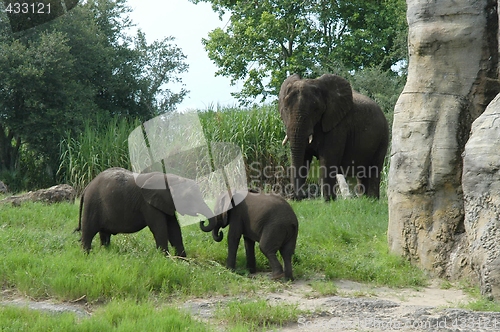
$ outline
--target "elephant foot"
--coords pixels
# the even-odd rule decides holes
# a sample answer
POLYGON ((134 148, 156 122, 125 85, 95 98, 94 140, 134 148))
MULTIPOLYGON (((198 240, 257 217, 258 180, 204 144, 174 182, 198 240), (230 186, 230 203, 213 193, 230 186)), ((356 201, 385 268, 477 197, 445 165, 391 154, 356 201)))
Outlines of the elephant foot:
POLYGON ((286 275, 282 272, 280 273, 274 273, 271 275, 271 279, 274 280, 280 279, 284 277, 286 275))

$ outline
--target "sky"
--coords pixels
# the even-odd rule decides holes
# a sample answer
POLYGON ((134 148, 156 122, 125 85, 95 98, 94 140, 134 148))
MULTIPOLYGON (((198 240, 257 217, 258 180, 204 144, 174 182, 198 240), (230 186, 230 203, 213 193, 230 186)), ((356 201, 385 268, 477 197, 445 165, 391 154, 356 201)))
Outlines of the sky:
MULTIPOLYGON (((136 25, 145 33, 148 43, 170 36, 175 37, 175 43, 187 57, 185 61, 189 66, 188 71, 179 75, 186 89, 190 91, 181 104, 176 108, 180 111, 191 109, 206 109, 210 107, 237 105, 237 101, 229 93, 238 91, 238 86, 230 86, 230 79, 222 76, 214 77, 217 68, 209 58, 201 42, 202 38, 207 38, 209 32, 218 27, 223 27, 227 24, 229 16, 225 16, 222 21, 208 3, 200 3, 196 5, 186 0, 128 0, 128 5, 133 9, 129 16, 136 25)), ((177 85, 170 84, 165 87, 177 93, 181 88, 177 85)))

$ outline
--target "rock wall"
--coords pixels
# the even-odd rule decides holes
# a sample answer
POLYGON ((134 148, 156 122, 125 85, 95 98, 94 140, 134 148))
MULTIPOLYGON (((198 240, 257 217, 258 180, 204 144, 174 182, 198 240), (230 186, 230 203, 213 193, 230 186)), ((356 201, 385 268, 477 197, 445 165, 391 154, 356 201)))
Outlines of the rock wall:
POLYGON ((435 276, 454 278, 465 274, 470 271, 468 256, 466 229, 464 223, 464 207, 461 183, 462 173, 462 153, 470 131, 472 121, 478 117, 498 92, 498 16, 496 0, 407 0, 409 60, 408 80, 395 108, 392 137, 391 163, 388 188, 389 210, 388 242, 391 250, 406 257, 435 276))
POLYGON ((465 147, 465 151, 463 155, 463 178, 462 182, 465 206, 465 219, 464 224, 467 237, 469 260, 472 269, 480 284, 482 293, 493 298, 500 299, 500 168, 500 93, 489 105, 486 110, 473 124, 470 138, 465 147))

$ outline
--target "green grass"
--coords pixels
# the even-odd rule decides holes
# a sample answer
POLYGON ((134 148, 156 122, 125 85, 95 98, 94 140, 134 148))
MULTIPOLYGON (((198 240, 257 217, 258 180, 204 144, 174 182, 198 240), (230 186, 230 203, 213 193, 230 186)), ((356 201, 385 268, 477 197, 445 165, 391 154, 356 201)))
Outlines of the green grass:
POLYGON ((296 322, 301 312, 295 304, 287 304, 279 306, 273 306, 263 299, 259 300, 245 301, 239 301, 235 300, 220 306, 216 312, 216 318, 217 318, 229 325, 238 328, 245 327, 247 332, 248 331, 260 330, 267 327, 271 328, 277 326, 282 326, 288 322, 296 322))
POLYGON ((27 308, 7 307, 0 307, 0 331, 28 331, 32 332, 61 331, 69 332, 98 331, 198 331, 213 331, 210 327, 193 319, 188 313, 168 306, 156 307, 150 303, 137 303, 131 300, 114 301, 106 306, 98 308, 90 317, 82 318, 70 313, 64 313, 56 315, 32 310, 27 308))
POLYGON ((78 135, 74 136, 69 135, 61 141, 61 152, 59 169, 57 173, 61 181, 72 185, 79 194, 90 181, 102 171, 111 167, 123 167, 129 169, 131 168, 128 153, 128 137, 131 131, 141 124, 139 121, 130 121, 126 119, 118 117, 114 117, 107 121, 96 121, 99 125, 95 127, 89 122, 85 123, 84 131, 78 135))
MULTIPOLYGON (((290 147, 281 144, 285 134, 283 125, 276 105, 266 105, 256 108, 245 109, 235 108, 224 108, 216 112, 209 109, 198 113, 206 138, 208 142, 228 142, 233 143, 240 148, 247 167, 248 180, 253 185, 262 188, 267 184, 273 185, 277 182, 283 185, 289 182, 287 177, 276 178, 264 175, 263 168, 267 166, 269 170, 265 174, 270 174, 276 167, 288 165, 290 147)), ((131 169, 128 147, 128 134, 141 123, 137 121, 130 121, 116 117, 104 122, 96 128, 87 123, 83 132, 79 135, 66 137, 61 143, 60 167, 58 173, 61 182, 69 183, 80 193, 91 180, 102 171, 111 167, 120 167, 131 169)))
MULTIPOLYGON (((27 203, 20 207, 0 206, 0 283, 3 289, 35 300, 70 301, 84 298, 94 311, 91 318, 78 318, 72 314, 52 315, 37 313, 27 318, 29 310, 0 307, 0 326, 7 326, 6 330, 19 330, 18 326, 26 326, 25 330, 51 330, 51 324, 67 324, 69 331, 105 330, 132 331, 137 322, 150 321, 153 325, 156 317, 162 325, 169 316, 182 316, 178 309, 186 299, 195 297, 234 296, 257 299, 264 293, 292 287, 293 283, 283 284, 269 280, 270 271, 267 260, 257 248, 257 269, 265 273, 253 278, 247 277, 243 244, 239 248, 236 274, 224 268, 227 251, 226 239, 221 243, 213 242, 210 233, 203 233, 196 224, 182 228, 188 259, 168 258, 155 248, 153 236, 148 229, 135 233, 112 236, 110 248, 100 247, 97 235, 89 255, 84 254, 79 242, 80 233, 73 233, 78 217, 78 203, 70 204, 45 205, 40 203, 27 203), (124 306, 126 315, 120 316, 119 306, 124 306)), ((417 287, 427 284, 423 273, 403 259, 389 254, 386 242, 387 216, 387 202, 365 199, 351 199, 325 203, 321 200, 291 202, 300 222, 297 247, 293 262, 295 279, 308 280, 319 295, 336 294, 335 280, 340 278, 394 287, 417 287)), ((262 302, 252 301, 231 303, 221 314, 234 330, 263 329, 297 320, 298 310, 292 306, 281 305, 271 309, 262 302)), ((191 330, 209 330, 213 327, 205 322, 201 325, 193 320, 191 330)))
POLYGON ((323 273, 327 279, 348 279, 396 287, 403 286, 422 286, 424 281, 423 275, 402 258, 388 253, 386 234, 387 224, 387 204, 382 201, 377 201, 364 199, 339 200, 335 202, 325 203, 320 200, 292 202, 300 222, 299 241, 295 260, 298 264, 295 273, 305 278, 311 277, 318 273, 323 273))

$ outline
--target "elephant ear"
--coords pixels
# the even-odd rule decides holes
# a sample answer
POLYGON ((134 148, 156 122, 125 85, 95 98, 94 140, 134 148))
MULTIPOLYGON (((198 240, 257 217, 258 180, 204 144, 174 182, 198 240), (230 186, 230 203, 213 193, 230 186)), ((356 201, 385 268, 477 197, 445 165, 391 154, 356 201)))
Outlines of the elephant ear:
POLYGON ((285 79, 281 86, 279 94, 279 111, 282 119, 285 126, 286 127, 288 126, 289 118, 289 116, 285 100, 286 98, 289 94, 292 86, 295 82, 300 80, 301 79, 299 75, 298 74, 294 74, 285 79))
POLYGON ((324 132, 328 132, 338 125, 347 115, 353 109, 353 92, 351 86, 347 80, 339 76, 330 74, 325 74, 317 79, 322 91, 325 102, 325 111, 322 117, 321 124, 324 132))
POLYGON ((197 216, 199 212, 203 214, 207 217, 212 216, 212 211, 208 207, 204 201, 198 185, 196 181, 178 176, 173 174, 167 174, 168 185, 170 189, 171 196, 175 205, 176 211, 183 215, 197 216), (204 211, 205 207, 208 211, 204 211))
POLYGON ((149 204, 159 210, 169 215, 175 215, 175 206, 169 189, 167 185, 165 174, 157 172, 140 174, 136 178, 136 183, 139 187, 144 200, 149 204))

